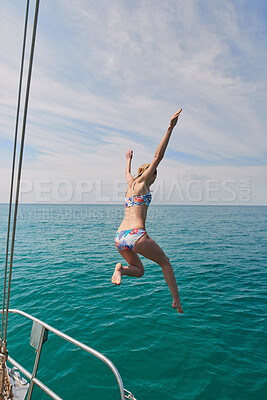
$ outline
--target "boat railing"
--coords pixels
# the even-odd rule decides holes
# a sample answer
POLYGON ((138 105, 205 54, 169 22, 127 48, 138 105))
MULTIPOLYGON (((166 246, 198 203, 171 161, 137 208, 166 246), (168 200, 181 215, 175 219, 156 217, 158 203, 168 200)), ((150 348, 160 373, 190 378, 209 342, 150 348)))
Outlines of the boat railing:
POLYGON ((102 354, 92 348, 73 338, 56 329, 51 326, 27 313, 17 309, 9 309, 9 313, 18 314, 23 316, 33 321, 31 336, 31 345, 36 348, 36 356, 32 373, 28 371, 12 358, 8 354, 8 361, 16 368, 27 378, 29 379, 30 383, 27 396, 27 400, 31 399, 33 388, 35 384, 46 393, 54 400, 64 400, 55 393, 47 386, 37 378, 37 371, 43 344, 47 339, 49 331, 87 352, 93 355, 105 363, 110 368, 114 375, 119 386, 121 400, 129 399, 130 400, 136 400, 132 394, 132 393, 124 389, 123 382, 118 370, 110 360, 102 354))

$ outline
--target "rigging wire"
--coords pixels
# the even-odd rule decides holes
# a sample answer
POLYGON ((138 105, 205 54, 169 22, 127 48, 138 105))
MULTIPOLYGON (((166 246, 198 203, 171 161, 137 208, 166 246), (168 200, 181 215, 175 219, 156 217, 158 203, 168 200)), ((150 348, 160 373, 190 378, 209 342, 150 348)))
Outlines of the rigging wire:
POLYGON ((24 109, 22 130, 20 151, 17 181, 15 202, 14 215, 11 246, 10 261, 9 275, 7 300, 6 309, 5 328, 4 335, 4 341, 6 341, 7 330, 8 316, 9 305, 12 273, 13 259, 15 239, 16 226, 18 206, 18 202, 20 189, 20 185, 22 165, 24 145, 26 129, 27 116, 29 99, 31 79, 33 62, 35 44, 38 18, 39 6, 40 0, 36 0, 35 9, 34 22, 33 26, 31 47, 28 73, 26 91, 24 109))
POLYGON ((11 217, 12 205, 13 191, 14 181, 15 165, 16 153, 19 118, 21 98, 22 85, 24 64, 25 52, 27 32, 28 19, 29 7, 29 0, 27 0, 25 15, 24 28, 23 44, 22 48, 21 63, 20 71, 19 86, 17 104, 16 122, 15 127, 14 147, 13 152, 12 173, 10 187, 9 211, 8 222, 6 249, 5 272, 4 280, 3 299, 2 325, 1 326, 1 343, 3 339, 4 316, 5 306, 6 285, 7 277, 8 254, 9 250, 9 241, 10 233, 11 217))

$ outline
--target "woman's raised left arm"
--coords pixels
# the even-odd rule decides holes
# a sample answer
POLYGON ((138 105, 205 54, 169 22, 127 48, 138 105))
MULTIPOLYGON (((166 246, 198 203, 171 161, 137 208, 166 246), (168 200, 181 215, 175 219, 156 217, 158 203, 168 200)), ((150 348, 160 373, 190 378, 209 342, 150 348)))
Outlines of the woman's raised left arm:
POLYGON ((133 151, 129 151, 131 150, 129 148, 126 152, 126 155, 127 161, 125 174, 126 176, 126 180, 129 185, 133 179, 133 178, 131 174, 131 162, 133 154, 133 151))

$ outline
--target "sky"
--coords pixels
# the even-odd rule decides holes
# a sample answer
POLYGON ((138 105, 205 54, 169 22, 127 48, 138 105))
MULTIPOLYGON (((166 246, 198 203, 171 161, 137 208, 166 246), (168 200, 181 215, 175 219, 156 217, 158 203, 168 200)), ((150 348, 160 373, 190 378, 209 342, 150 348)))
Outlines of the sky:
MULTIPOLYGON (((183 111, 173 132, 165 156, 158 169, 158 178, 151 187, 154 204, 267 205, 266 65, 266 40, 267 1, 225 0, 169 0, 163 1, 147 0, 141 1, 41 0, 40 6, 23 164, 20 201, 27 203, 74 203, 121 204, 127 187, 125 177, 126 149, 133 149, 132 173, 136 174, 139 165, 152 161, 156 149, 168 127, 171 116, 182 107, 183 111)), ((9 192, 21 51, 25 8, 24 1, 3 0, 0 7, 0 203, 9 202, 9 192)), ((29 34, 32 28, 34 3, 31 1, 29 34)), ((26 57, 28 61, 30 40, 29 36, 26 57)))

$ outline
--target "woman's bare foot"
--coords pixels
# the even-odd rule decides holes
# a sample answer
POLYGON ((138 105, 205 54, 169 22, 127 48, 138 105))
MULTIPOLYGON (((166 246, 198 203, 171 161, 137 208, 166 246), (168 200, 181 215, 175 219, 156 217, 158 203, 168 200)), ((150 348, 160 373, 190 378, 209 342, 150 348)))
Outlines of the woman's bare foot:
POLYGON ((178 313, 181 313, 182 315, 183 311, 180 300, 176 301, 173 301, 172 307, 177 309, 178 313))
POLYGON ((122 265, 121 263, 117 263, 115 267, 115 269, 111 280, 113 284, 118 285, 122 284, 121 283, 122 269, 122 265))

